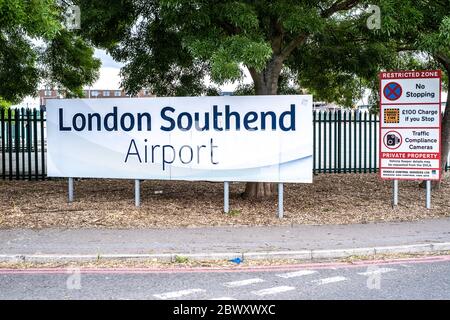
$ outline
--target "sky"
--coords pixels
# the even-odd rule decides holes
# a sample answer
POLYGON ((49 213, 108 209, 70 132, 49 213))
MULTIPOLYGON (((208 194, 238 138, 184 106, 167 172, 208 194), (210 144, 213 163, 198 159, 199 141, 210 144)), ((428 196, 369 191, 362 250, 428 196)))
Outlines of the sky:
MULTIPOLYGON (((95 49, 94 56, 100 59, 102 63, 102 65, 99 71, 99 77, 95 83, 91 86, 86 86, 85 88, 97 89, 101 90, 106 89, 119 89, 121 80, 120 75, 120 69, 124 64, 117 62, 104 50, 99 49, 95 49)), ((37 107, 39 106, 39 98, 26 97, 20 105, 37 107)), ((219 88, 223 91, 233 91, 237 87, 238 83, 230 83, 222 86, 219 88)), ((249 75, 246 75, 244 82, 246 83, 250 83, 249 75)))
MULTIPOLYGON (((119 77, 120 68, 124 65, 117 62, 108 54, 104 50, 96 49, 94 55, 102 61, 102 66, 100 70, 100 75, 99 79, 95 82, 91 88, 96 89, 118 89, 120 86, 120 75, 119 77)), ((222 86, 219 88, 223 91, 234 91, 238 83, 230 83, 222 86)), ((246 74, 245 83, 250 83, 249 75, 246 74)))
POLYGON ((120 85, 120 75, 119 77, 120 68, 124 65, 113 60, 114 59, 103 50, 96 49, 94 55, 102 61, 102 65, 100 69, 100 74, 99 78, 92 86, 93 89, 119 89, 120 85))

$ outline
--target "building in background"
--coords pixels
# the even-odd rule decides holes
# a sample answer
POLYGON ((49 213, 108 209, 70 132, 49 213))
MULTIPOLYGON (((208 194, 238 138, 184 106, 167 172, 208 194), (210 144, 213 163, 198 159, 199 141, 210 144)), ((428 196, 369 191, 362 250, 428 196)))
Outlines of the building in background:
MULTIPOLYGON (((121 89, 83 89, 84 98, 119 98, 142 97, 156 97, 151 92, 151 91, 147 89, 143 89, 139 91, 137 95, 131 96, 133 95, 127 95, 125 91, 121 89)), ((40 105, 45 105, 47 100, 48 99, 60 99, 64 98, 64 93, 56 89, 50 88, 47 88, 39 90, 39 97, 40 105)))
POLYGON ((324 102, 318 101, 314 101, 313 104, 313 110, 320 111, 334 111, 339 110, 342 108, 336 104, 324 102))

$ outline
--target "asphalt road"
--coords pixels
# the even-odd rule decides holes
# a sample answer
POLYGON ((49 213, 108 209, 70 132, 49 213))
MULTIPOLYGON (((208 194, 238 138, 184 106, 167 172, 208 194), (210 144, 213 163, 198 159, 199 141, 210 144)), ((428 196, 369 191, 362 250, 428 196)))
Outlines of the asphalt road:
POLYGON ((114 269, 90 270, 64 269, 0 270, 0 299, 191 299, 195 300, 220 299, 253 299, 257 300, 272 299, 450 299, 450 256, 386 262, 366 262, 356 265, 331 263, 327 264, 316 264, 276 267, 238 268, 231 270, 191 269, 171 269, 164 271, 152 269, 114 269))

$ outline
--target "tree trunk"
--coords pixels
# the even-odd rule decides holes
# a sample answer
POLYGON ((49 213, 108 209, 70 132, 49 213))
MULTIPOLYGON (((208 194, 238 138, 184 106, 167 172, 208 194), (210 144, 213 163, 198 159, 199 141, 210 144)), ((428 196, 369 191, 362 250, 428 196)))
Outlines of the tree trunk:
MULTIPOLYGON (((447 87, 447 98, 445 111, 442 120, 441 143, 441 160, 440 167, 442 171, 441 177, 443 178, 445 172, 445 168, 448 156, 450 149, 450 91, 447 87)), ((450 76, 450 64, 446 66, 447 76, 450 76)), ((441 185, 439 180, 438 187, 441 185)))
MULTIPOLYGON (((445 166, 447 163, 447 157, 450 150, 450 93, 447 93, 447 101, 445 105, 445 110, 444 115, 442 118, 441 144, 441 180, 438 181, 432 186, 438 189, 440 188, 442 179, 444 179, 445 171, 445 166)), ((447 71, 447 74, 450 75, 450 72, 447 71)), ((447 92, 449 91, 447 88, 447 92)))
MULTIPOLYGON (((281 72, 282 62, 280 58, 274 56, 267 66, 262 72, 257 72, 255 69, 249 68, 249 70, 254 82, 255 91, 256 95, 276 95, 278 90, 278 80, 281 72)), ((259 199, 274 196, 276 189, 275 183, 257 182, 247 182, 243 197, 247 199, 259 199)))
POLYGON ((243 194, 243 197, 247 199, 257 199, 269 197, 273 196, 275 193, 275 184, 273 183, 261 182, 248 182, 247 181, 245 190, 243 194))

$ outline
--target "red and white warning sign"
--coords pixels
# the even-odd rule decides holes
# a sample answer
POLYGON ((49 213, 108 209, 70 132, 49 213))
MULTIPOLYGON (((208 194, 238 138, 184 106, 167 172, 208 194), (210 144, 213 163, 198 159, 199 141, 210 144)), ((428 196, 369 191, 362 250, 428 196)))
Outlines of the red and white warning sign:
POLYGON ((430 71, 410 71, 384 72, 380 73, 380 95, 381 99, 380 112, 380 146, 379 150, 380 168, 380 175, 382 179, 416 180, 439 180, 441 173, 440 165, 441 109, 441 71, 437 70, 430 71))

